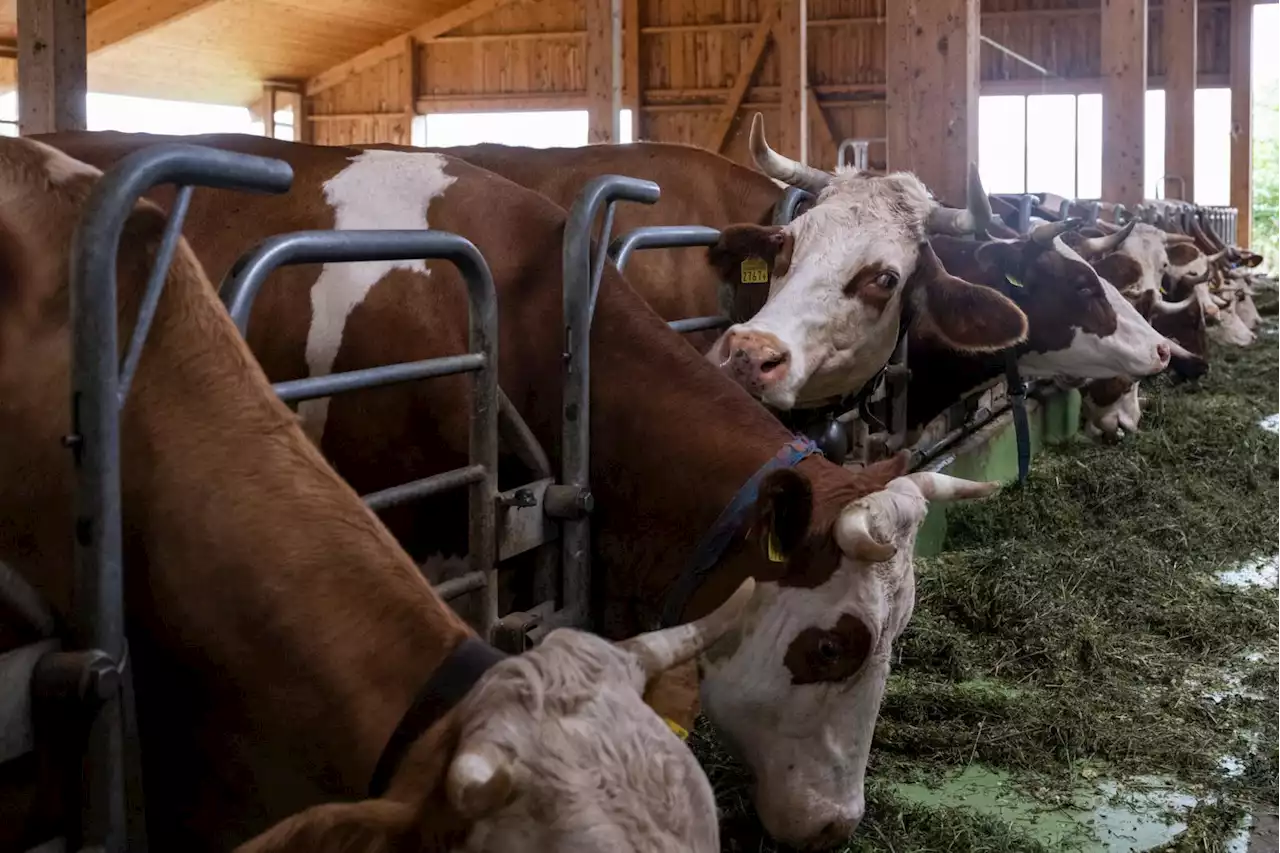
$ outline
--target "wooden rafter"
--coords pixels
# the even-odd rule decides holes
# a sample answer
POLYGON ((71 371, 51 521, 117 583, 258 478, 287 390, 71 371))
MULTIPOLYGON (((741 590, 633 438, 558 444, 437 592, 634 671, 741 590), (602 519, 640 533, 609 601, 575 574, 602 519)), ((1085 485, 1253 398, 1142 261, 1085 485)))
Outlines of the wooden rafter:
POLYGON ((710 150, 718 153, 722 151, 741 105, 753 79, 759 68, 774 27, 778 22, 778 0, 769 0, 762 10, 761 20, 755 26, 747 60, 741 68, 725 105, 715 123, 706 147, 710 150))
POLYGON ((455 9, 426 21, 327 70, 309 80, 306 87, 306 95, 312 96, 331 88, 403 52, 406 37, 417 42, 429 42, 452 30, 503 7, 524 0, 470 0, 455 9))
MULTIPOLYGON (((119 44, 142 35, 155 28, 171 23, 222 0, 114 0, 86 15, 86 50, 90 55, 107 47, 119 44)), ((12 64, 0 65, 0 89, 12 88, 16 80, 17 68, 12 64)))

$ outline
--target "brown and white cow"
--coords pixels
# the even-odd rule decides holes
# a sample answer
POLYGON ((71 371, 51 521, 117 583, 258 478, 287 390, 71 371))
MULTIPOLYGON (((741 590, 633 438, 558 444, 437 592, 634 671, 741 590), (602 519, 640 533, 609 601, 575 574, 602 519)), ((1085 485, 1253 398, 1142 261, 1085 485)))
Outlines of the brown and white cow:
POLYGON ((906 172, 879 177, 846 170, 834 175, 794 163, 771 150, 764 137, 762 116, 756 114, 751 129, 752 156, 767 178, 712 154, 683 146, 647 144, 549 151, 487 146, 445 150, 543 193, 567 207, 589 177, 610 172, 651 179, 662 185, 664 197, 651 211, 628 205, 619 209, 619 231, 643 224, 699 224, 723 229, 723 240, 709 252, 716 275, 709 275, 685 254, 640 252, 627 269, 639 292, 667 319, 720 312, 720 281, 738 282, 742 262, 762 258, 770 268, 767 302, 754 316, 733 326, 712 345, 707 357, 766 404, 778 409, 811 406, 858 391, 885 364, 895 345, 904 310, 908 308, 920 329, 959 351, 987 352, 1019 343, 1025 332, 1025 320, 1011 303, 997 293, 936 272, 936 266, 917 274, 920 245, 928 233, 972 234, 990 213, 975 169, 971 175, 970 210, 943 208, 916 177, 906 172), (770 226, 773 209, 784 193, 769 178, 816 193, 818 199, 789 226, 770 226))
MULTIPOLYGON (((930 245, 947 268, 964 278, 1007 295, 1027 315, 1027 340, 1014 349, 1019 370, 1025 377, 1092 379, 1144 376, 1160 372, 1168 365, 1171 354, 1169 343, 1064 240, 1065 224, 1042 224, 1029 237, 981 242, 943 237, 932 238, 930 245)), ((908 396, 908 424, 921 427, 958 398, 960 394, 1005 371, 1006 353, 974 357, 950 352, 930 340, 913 336, 909 341, 912 374, 908 396)), ((1090 253, 1106 248, 1088 243, 1080 248, 1090 253)))
MULTIPOLYGON (((738 490, 793 437, 770 414, 666 327, 616 272, 608 270, 600 288, 591 337, 591 484, 595 496, 593 566, 609 636, 655 621, 677 577, 738 490)), ((436 154, 315 147, 245 136, 188 138, 192 142, 286 159, 295 168, 294 190, 281 198, 196 190, 184 232, 208 269, 225 270, 250 243, 279 231, 321 228, 441 228, 471 238, 490 263, 500 297, 500 384, 555 460, 561 414, 561 252, 566 214, 542 196, 460 161, 436 154)), ((814 636, 851 619, 864 626, 874 643, 836 646, 839 663, 778 694, 767 725, 752 736, 798 746, 795 731, 806 731, 804 761, 819 761, 825 770, 808 772, 774 763, 752 764, 764 792, 799 784, 794 801, 810 804, 804 813, 782 815, 765 800, 756 800, 767 828, 798 844, 850 832, 862 816, 861 781, 867 754, 854 746, 871 738, 878 703, 865 699, 882 675, 866 678, 870 650, 889 642, 909 614, 909 600, 851 567, 859 554, 846 551, 834 523, 846 509, 904 472, 905 456, 854 473, 813 455, 794 468, 808 484, 811 520, 803 546, 794 556, 771 560, 767 529, 742 518, 720 561, 692 597, 684 616, 709 612, 750 576, 757 580, 755 610, 769 614, 771 664, 782 668, 814 636)), ((448 264, 405 262, 284 268, 262 290, 249 325, 248 342, 273 381, 438 356, 466 348, 466 302, 461 282, 448 264)), ((382 488, 464 464, 467 438, 465 381, 458 378, 347 395, 299 412, 331 462, 360 492, 382 488)), ((382 516, 417 554, 465 552, 464 500, 417 503, 382 516)), ((162 137, 109 134, 59 134, 48 141, 94 163, 107 164, 162 137)), ((721 702, 754 686, 721 678, 714 687, 721 702)))
MULTIPOLYGON (((613 645, 580 631, 554 631, 535 651, 498 662, 480 676, 456 707, 408 742, 382 796, 362 800, 387 741, 433 670, 472 633, 432 591, 391 535, 325 461, 272 391, 185 243, 177 252, 122 418, 121 448, 128 631, 140 721, 149 836, 153 850, 224 851, 288 817, 243 851, 436 850, 718 850, 714 800, 707 780, 687 749, 640 699, 646 679, 696 654, 729 627, 752 592, 750 583, 709 619, 613 645)), ((71 457, 62 440, 71 416, 68 246, 98 171, 40 143, 17 138, 0 141, 0 504, 0 559, 20 572, 60 614, 69 608, 73 518, 71 457)), ((127 339, 160 238, 164 216, 146 202, 130 217, 119 253, 121 340, 127 339)), ((25 849, 44 840, 32 800, 13 790, 13 764, 0 784, 0 849, 25 849)))

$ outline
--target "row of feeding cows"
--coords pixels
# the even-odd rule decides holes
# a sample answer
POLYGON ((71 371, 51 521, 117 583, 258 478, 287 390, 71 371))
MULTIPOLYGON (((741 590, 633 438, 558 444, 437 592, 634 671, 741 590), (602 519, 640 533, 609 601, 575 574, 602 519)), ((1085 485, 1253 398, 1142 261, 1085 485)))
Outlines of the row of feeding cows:
MULTIPOLYGON (((717 850, 715 806, 706 777, 674 733, 691 727, 698 702, 756 776, 755 805, 768 832, 798 846, 827 847, 849 837, 863 815, 863 777, 893 643, 912 614, 912 542, 930 502, 983 497, 996 487, 928 473, 907 474, 905 453, 858 469, 836 465, 793 436, 769 410, 821 407, 857 394, 878 375, 909 324, 911 424, 923 424, 962 393, 1003 370, 1011 352, 1023 374, 1084 383, 1096 425, 1135 428, 1130 383, 1168 368, 1203 373, 1204 331, 1250 324, 1245 253, 1142 225, 1051 223, 1003 237, 975 175, 965 210, 942 207, 914 176, 819 172, 771 152, 756 119, 751 144, 760 173, 696 148, 651 144, 540 151, 489 145, 435 152, 385 146, 321 148, 243 136, 192 137, 200 145, 282 159, 294 168, 293 190, 279 197, 199 190, 192 197, 180 249, 122 419, 122 457, 131 666, 135 666, 150 844, 161 850, 717 850), (456 377, 302 403, 292 414, 266 383, 446 355, 467 349, 467 301, 456 271, 445 263, 393 261, 282 268, 262 292, 242 341, 205 276, 227 270, 247 246, 279 232, 313 229, 442 229, 470 238, 488 261, 498 290, 501 388, 545 447, 559 456, 564 211, 589 177, 608 173, 650 178, 664 189, 657 205, 618 208, 618 231, 648 224, 699 223, 722 230, 711 250, 639 252, 623 274, 605 269, 595 310, 591 359, 592 537, 598 628, 616 644, 571 629, 553 632, 534 650, 501 661, 476 650, 472 631, 425 583, 415 561, 437 566, 467 552, 465 500, 432 499, 371 514, 357 495, 466 464, 468 383, 456 377), (725 333, 681 338, 662 321, 726 311, 737 321, 725 333), (771 225, 782 182, 815 196, 791 225, 771 225), (689 564, 701 565, 674 627, 652 630, 689 564)), ((163 137, 88 132, 0 142, 0 556, 61 612, 69 608, 72 517, 67 449, 69 340, 66 247, 97 172, 163 137)), ((72 791, 50 791, 57 755, 0 795, 0 850, 32 847, 60 826, 72 791)), ((122 331, 131 326, 173 190, 163 189, 130 220, 119 262, 122 331)), ((503 480, 522 483, 519 459, 504 459, 503 480)))

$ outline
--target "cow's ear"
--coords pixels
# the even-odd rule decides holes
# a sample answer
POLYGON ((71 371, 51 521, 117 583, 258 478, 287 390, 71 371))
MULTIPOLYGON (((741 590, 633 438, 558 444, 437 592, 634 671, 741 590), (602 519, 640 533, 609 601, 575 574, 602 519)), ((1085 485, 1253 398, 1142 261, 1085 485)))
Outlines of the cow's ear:
POLYGON ((1014 302, 993 288, 977 285, 948 274, 927 242, 921 244, 917 266, 907 286, 912 302, 913 319, 918 329, 934 337, 953 349, 963 352, 990 352, 1008 348, 1024 341, 1027 334, 1027 317, 1014 302))
POLYGON ((685 739, 693 728, 700 709, 700 682, 697 660, 692 659, 649 678, 643 696, 645 704, 655 711, 681 739, 685 739))
POLYGON ((813 498, 812 487, 807 479, 792 469, 784 468, 768 474, 760 486, 755 509, 755 518, 752 529, 771 561, 781 562, 794 553, 803 541, 811 519, 813 498))
POLYGON ((783 276, 790 265, 793 247, 793 237, 782 227, 739 224, 729 226, 722 231, 719 240, 708 249, 708 261, 718 272, 722 281, 735 285, 767 284, 773 279, 783 276))
POLYGON ((1016 277, 1020 274, 1023 263, 1023 250, 1020 242, 1006 242, 998 240, 993 240, 980 245, 975 253, 975 258, 981 266, 987 269, 999 271, 1003 275, 1010 275, 1016 277))
POLYGON ((1137 286, 1140 282, 1142 275, 1142 268, 1139 262, 1123 254, 1113 253, 1093 262, 1091 265, 1096 273, 1118 290, 1123 291, 1137 286))
POLYGON ((380 799, 349 803, 331 803, 312 807, 290 817, 237 848, 234 853, 345 853, 350 850, 365 853, 408 853, 419 848, 421 840, 415 830, 416 818, 413 809, 402 803, 380 799))

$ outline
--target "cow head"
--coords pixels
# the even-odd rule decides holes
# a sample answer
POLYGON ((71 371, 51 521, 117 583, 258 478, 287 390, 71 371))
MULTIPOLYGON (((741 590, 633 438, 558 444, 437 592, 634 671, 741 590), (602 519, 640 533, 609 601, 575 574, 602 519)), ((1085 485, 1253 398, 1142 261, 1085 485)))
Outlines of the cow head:
POLYGON ((1023 340, 1026 320, 1009 299, 946 274, 928 255, 924 238, 928 232, 971 233, 981 229, 991 214, 975 168, 970 172, 969 210, 954 210, 939 205, 920 181, 908 172, 879 177, 844 169, 834 175, 799 164, 773 152, 764 139, 762 118, 756 115, 751 132, 751 148, 757 164, 769 176, 817 195, 815 204, 786 227, 729 228, 709 256, 712 263, 733 283, 749 266, 769 269, 769 300, 751 320, 730 327, 708 354, 708 358, 769 406, 784 409, 815 404, 856 391, 884 365, 893 350, 905 313, 955 349, 972 352, 998 350, 1023 340))
POLYGON ((984 281, 1008 294, 1027 315, 1029 329, 1026 343, 1020 348, 1019 365, 1025 375, 1043 377, 1070 376, 1082 379, 1103 379, 1115 376, 1146 376, 1162 371, 1169 361, 1168 345, 1118 292, 1063 240, 1070 223, 1053 223, 1039 226, 1028 237, 1010 241, 991 241, 972 249, 950 245, 940 249, 945 263, 956 250, 972 251, 976 270, 963 272, 969 279, 984 281))
POLYGON ((706 713, 756 774, 755 806, 766 829, 776 838, 795 845, 823 848, 846 839, 864 815, 864 777, 874 726, 890 665, 891 647, 911 617, 915 592, 912 560, 915 536, 931 502, 980 497, 996 491, 998 484, 969 482, 927 472, 896 478, 885 489, 838 506, 836 514, 818 518, 809 481, 791 469, 771 473, 762 484, 748 545, 787 565, 784 580, 759 583, 740 624, 705 654, 702 696, 706 713))
POLYGON ((1088 434, 1099 436, 1109 441, 1116 441, 1124 435, 1137 433, 1141 415, 1141 409, 1137 383, 1124 378, 1113 378, 1087 383, 1081 390, 1082 412, 1088 434))

